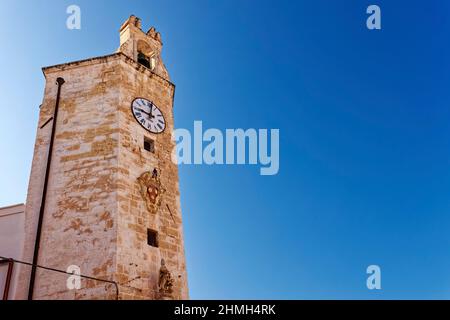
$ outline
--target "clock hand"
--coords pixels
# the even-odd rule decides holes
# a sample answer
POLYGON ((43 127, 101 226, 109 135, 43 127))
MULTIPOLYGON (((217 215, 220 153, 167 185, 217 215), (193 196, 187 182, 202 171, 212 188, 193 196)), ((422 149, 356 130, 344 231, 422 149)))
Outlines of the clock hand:
POLYGON ((143 113, 148 115, 150 119, 154 117, 152 115, 151 112, 149 113, 143 110, 144 109, 137 108, 137 110, 141 111, 143 113))
POLYGON ((138 110, 145 114, 149 114, 149 113, 143 110, 144 109, 136 108, 136 110, 138 110))

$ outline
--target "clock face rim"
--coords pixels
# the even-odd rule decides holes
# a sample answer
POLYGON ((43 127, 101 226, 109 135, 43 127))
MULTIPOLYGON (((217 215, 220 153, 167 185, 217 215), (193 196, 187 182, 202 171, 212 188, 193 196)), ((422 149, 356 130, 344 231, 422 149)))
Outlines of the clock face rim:
POLYGON ((134 118, 139 125, 148 132, 152 133, 153 134, 161 134, 165 131, 167 126, 166 119, 164 116, 164 115, 160 108, 151 100, 147 98, 141 97, 137 97, 132 100, 130 108, 134 118), (136 116, 133 109, 134 105, 134 103, 138 100, 144 100, 150 102, 154 107, 158 109, 161 114, 161 115, 163 118, 164 123, 164 127, 161 131, 157 132, 154 132, 145 127, 139 120, 136 116))

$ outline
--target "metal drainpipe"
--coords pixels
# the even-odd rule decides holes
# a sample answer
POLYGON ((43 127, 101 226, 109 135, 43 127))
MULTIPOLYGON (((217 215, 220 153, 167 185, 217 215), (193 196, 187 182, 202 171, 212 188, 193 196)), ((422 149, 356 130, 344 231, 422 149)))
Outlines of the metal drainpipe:
POLYGON ((8 300, 9 292, 12 276, 14 264, 14 261, 11 259, 6 259, 8 260, 4 260, 0 261, 0 265, 8 263, 8 267, 7 274, 5 284, 2 301, 3 300, 8 300))
POLYGON ((40 244, 43 220, 45 208, 47 192, 50 169, 52 157, 54 141, 56 129, 58 112, 60 100, 61 88, 65 81, 62 77, 58 77, 56 81, 58 88, 55 107, 54 111, 53 122, 49 147, 47 159, 47 163, 45 175, 44 185, 42 194, 41 203, 37 228, 36 235, 32 267, 30 278, 28 296, 28 300, 32 300, 33 298, 34 287, 36 275, 36 265, 38 264, 38 260, 40 244))

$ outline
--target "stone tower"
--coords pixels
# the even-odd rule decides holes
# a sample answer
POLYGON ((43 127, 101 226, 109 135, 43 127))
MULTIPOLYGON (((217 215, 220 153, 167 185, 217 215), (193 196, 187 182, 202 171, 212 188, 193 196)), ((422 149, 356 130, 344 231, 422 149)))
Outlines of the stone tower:
POLYGON ((161 35, 153 27, 147 32, 142 31, 139 17, 132 16, 120 27, 120 49, 114 54, 42 68, 46 81, 45 91, 40 113, 26 206, 26 236, 23 260, 54 269, 73 272, 78 267, 81 275, 116 282, 118 286, 118 294, 115 284, 81 277, 81 289, 73 289, 70 275, 40 268, 20 267, 20 279, 17 299, 182 299, 188 299, 187 278, 184 249, 177 166, 170 160, 174 143, 170 137, 174 128, 173 113, 174 86, 161 59, 161 35))

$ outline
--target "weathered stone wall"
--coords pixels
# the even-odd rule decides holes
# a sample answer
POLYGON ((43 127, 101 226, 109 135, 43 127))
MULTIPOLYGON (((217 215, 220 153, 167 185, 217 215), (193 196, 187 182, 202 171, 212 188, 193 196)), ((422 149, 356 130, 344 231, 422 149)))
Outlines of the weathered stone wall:
MULTIPOLYGON (((39 129, 53 114, 57 90, 55 82, 57 77, 63 77, 66 82, 62 87, 60 104, 46 204, 38 263, 44 266, 64 270, 71 265, 80 266, 82 274, 113 280, 115 269, 115 263, 117 232, 117 183, 119 126, 117 109, 121 83, 119 67, 120 56, 109 57, 45 69, 46 85, 44 99, 41 109, 26 208, 26 239, 24 251, 24 261, 32 261, 42 191, 52 122, 39 129)), ((38 269, 36 279, 34 295, 35 299, 57 299, 107 298, 114 293, 114 288, 105 291, 105 284, 82 280, 83 290, 67 291, 66 284, 67 275, 59 275, 54 272, 38 269), (91 286, 96 290, 85 290, 91 286)), ((19 298, 26 298, 30 268, 24 267, 19 298)))
MULTIPOLYGON (((120 299, 158 299, 158 278, 161 259, 165 259, 167 267, 175 280, 173 299, 188 299, 188 293, 178 181, 177 166, 171 162, 173 119, 172 109, 174 85, 121 53, 109 56, 56 66, 44 69, 47 81, 41 110, 27 200, 26 215, 26 237, 23 259, 31 263, 44 178, 48 147, 52 123, 40 128, 53 114, 57 90, 56 77, 63 77, 66 82, 62 87, 61 98, 45 214, 43 224, 39 264, 65 271, 70 264, 80 266, 82 274, 117 281, 120 285, 120 299), (131 112, 131 103, 138 96, 152 101, 161 109, 166 120, 166 128, 163 133, 155 135, 148 132, 137 123, 131 112), (150 213, 140 192, 137 179, 141 174, 154 168, 158 170, 162 185, 165 190, 161 200, 161 205, 155 214, 150 213), (159 248, 152 247, 147 244, 147 228, 158 231, 159 248), (155 140, 155 152, 151 153, 143 149, 144 136, 155 140)), ((82 280, 82 290, 67 290, 66 285, 67 275, 57 275, 53 272, 38 270, 36 278, 34 299, 115 299, 115 287, 93 281, 82 280)), ((16 298, 23 299, 27 296, 30 267, 21 268, 21 280, 16 298)))
POLYGON ((178 299, 187 299, 188 295, 186 270, 183 241, 183 233, 179 197, 178 174, 177 166, 171 161, 171 154, 174 144, 171 138, 174 127, 173 114, 173 104, 174 86, 169 82, 130 60, 126 59, 122 63, 122 80, 119 115, 120 129, 119 158, 119 181, 121 185, 118 191, 119 202, 118 277, 121 283, 129 281, 129 289, 123 288, 124 298, 149 298, 153 299, 157 298, 158 277, 161 259, 165 260, 167 266, 175 281, 173 298, 178 299), (162 112, 166 120, 166 128, 161 134, 151 134, 140 126, 134 118, 131 112, 131 103, 137 97, 146 98, 154 103, 162 112), (164 191, 162 195, 160 206, 155 215, 149 212, 141 195, 137 178, 145 172, 151 172, 156 168, 164 191), (147 245, 147 229, 157 230, 159 247, 155 248, 147 245), (143 149, 144 136, 155 141, 155 152, 151 153, 143 149), (140 281, 130 281, 136 277, 140 277, 140 281))

